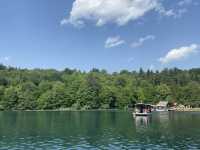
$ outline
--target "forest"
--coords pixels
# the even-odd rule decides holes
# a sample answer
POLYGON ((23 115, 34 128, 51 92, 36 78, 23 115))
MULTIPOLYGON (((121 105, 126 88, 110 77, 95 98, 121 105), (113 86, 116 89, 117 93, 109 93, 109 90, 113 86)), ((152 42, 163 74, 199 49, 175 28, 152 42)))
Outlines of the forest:
POLYGON ((0 110, 51 110, 72 109, 76 110, 99 109, 125 109, 133 107, 135 103, 140 102, 155 104, 160 100, 179 103, 177 104, 189 105, 193 107, 200 107, 200 68, 186 70, 182 70, 177 68, 167 69, 167 68, 160 71, 145 70, 133 71, 123 70, 119 72, 108 73, 106 70, 93 69, 88 72, 80 71, 67 68, 62 71, 51 69, 23 69, 5 66, 1 64, 0 67, 0 110))

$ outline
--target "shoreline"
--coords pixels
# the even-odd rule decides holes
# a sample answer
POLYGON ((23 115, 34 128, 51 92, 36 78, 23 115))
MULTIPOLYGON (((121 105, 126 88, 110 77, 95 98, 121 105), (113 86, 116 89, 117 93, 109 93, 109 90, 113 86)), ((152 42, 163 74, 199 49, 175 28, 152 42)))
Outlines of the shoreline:
POLYGON ((95 111, 108 111, 113 112, 111 111, 116 112, 129 111, 131 110, 116 109, 91 109, 87 110, 81 109, 83 110, 79 109, 81 110, 71 109, 53 109, 51 110, 1 110, 0 112, 9 112, 7 111, 14 112, 71 112, 69 111, 74 112, 88 112, 92 111, 90 112, 95 111))
POLYGON ((178 109, 175 109, 175 111, 180 112, 200 112, 200 108, 182 108, 178 109))
MULTIPOLYGON (((11 111, 16 112, 66 112, 64 111, 69 112, 85 112, 100 111, 104 111, 117 112, 132 111, 132 109, 126 109, 128 110, 122 109, 92 109, 86 110, 82 109, 78 110, 74 109, 53 109, 51 110, 1 110, 0 112, 9 112, 7 111, 13 112, 11 111)), ((184 108, 180 109, 176 109, 170 112, 200 112, 200 108, 184 108)))

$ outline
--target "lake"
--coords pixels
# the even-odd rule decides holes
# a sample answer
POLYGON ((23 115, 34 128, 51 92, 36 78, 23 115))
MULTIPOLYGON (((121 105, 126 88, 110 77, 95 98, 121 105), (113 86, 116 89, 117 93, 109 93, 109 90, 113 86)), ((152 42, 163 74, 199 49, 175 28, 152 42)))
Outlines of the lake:
POLYGON ((49 111, 43 112, 33 112, 0 112, 0 149, 46 149, 50 150, 63 149, 114 149, 118 150, 119 149, 200 149, 200 112, 180 112, 154 113, 150 118, 141 117, 134 119, 132 116, 131 112, 117 111, 88 111, 78 112, 80 111, 64 112, 49 111))

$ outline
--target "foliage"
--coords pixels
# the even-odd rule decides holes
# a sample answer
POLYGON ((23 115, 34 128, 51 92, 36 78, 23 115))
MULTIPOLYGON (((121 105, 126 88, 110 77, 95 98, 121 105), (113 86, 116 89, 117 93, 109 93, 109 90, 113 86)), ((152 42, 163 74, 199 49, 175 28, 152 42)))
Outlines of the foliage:
POLYGON ((145 71, 141 69, 137 72, 135 71, 131 72, 127 70, 123 70, 118 73, 108 73, 105 70, 93 69, 89 72, 83 72, 66 68, 64 71, 35 69, 33 70, 13 68, 0 65, 0 109, 9 110, 24 110, 47 109, 63 109, 67 108, 78 109, 97 109, 101 108, 105 109, 124 108, 133 107, 134 104, 138 102, 143 102, 155 104, 160 100, 167 100, 171 102, 175 102, 186 105, 190 105, 194 107, 200 107, 200 69, 181 70, 176 68, 170 69, 165 69, 161 71, 155 71, 149 70, 145 71))

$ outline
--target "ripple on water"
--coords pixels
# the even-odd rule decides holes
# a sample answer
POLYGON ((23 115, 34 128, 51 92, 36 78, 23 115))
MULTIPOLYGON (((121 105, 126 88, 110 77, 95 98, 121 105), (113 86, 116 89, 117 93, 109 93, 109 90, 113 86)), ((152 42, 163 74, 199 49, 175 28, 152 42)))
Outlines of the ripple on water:
MULTIPOLYGON (((101 149, 112 149, 116 150, 125 149, 142 149, 140 148, 147 149, 156 149, 154 150, 165 149, 197 149, 199 148, 199 144, 194 142, 192 138, 186 138, 185 141, 177 141, 176 140, 175 145, 171 146, 163 140, 164 141, 160 141, 156 144, 153 142, 149 140, 148 142, 137 140, 133 140, 123 139, 120 137, 115 138, 113 137, 108 139, 107 144, 102 138, 99 144, 96 140, 96 143, 91 143, 87 141, 90 141, 89 137, 85 138, 81 137, 69 137, 72 139, 68 139, 62 138, 64 139, 58 138, 40 138, 37 140, 35 140, 35 137, 29 137, 27 138, 23 137, 13 140, 7 141, 5 136, 4 139, 0 141, 0 149, 9 149, 13 150, 22 149, 33 149, 37 148, 38 150, 41 149, 57 150, 64 149, 81 149, 79 150, 90 149, 94 150, 101 149), (69 142, 72 141, 74 142, 69 142)), ((101 136, 104 137, 106 136, 101 136)))
POLYGON ((138 122, 132 118, 131 114, 129 113, 102 112, 82 113, 77 112, 75 113, 62 112, 62 113, 57 112, 47 113, 44 112, 40 115, 33 113, 32 118, 30 122, 29 116, 31 112, 29 112, 29 115, 23 114, 24 116, 18 115, 18 119, 14 118, 8 114, 1 115, 1 120, 13 120, 14 123, 4 121, 0 122, 0 149, 6 149, 17 150, 25 149, 29 150, 34 149, 41 150, 46 149, 50 150, 73 149, 87 150, 88 149, 96 150, 107 149, 119 150, 124 149, 153 149, 157 150, 180 149, 200 149, 200 114, 195 112, 195 115, 177 113, 163 116, 156 115, 152 117, 152 120, 147 121, 146 119, 138 122), (66 116, 70 117, 70 119, 66 119, 66 116), (65 124, 62 126, 59 124, 65 124), (23 127, 23 130, 20 128, 23 127))

